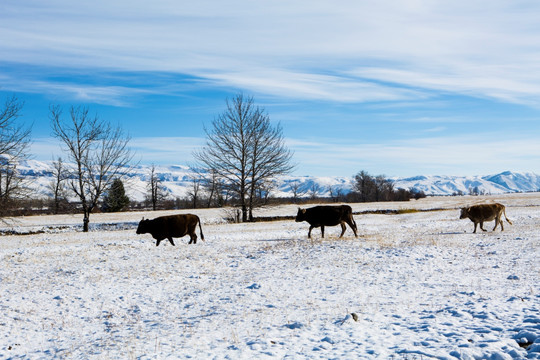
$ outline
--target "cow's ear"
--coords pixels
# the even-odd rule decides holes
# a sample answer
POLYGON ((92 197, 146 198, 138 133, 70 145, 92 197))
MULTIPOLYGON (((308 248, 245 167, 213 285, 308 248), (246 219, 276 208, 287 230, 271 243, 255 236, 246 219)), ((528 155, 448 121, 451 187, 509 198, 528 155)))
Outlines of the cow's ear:
POLYGON ((306 213, 306 209, 302 209, 302 213, 305 214, 306 213))

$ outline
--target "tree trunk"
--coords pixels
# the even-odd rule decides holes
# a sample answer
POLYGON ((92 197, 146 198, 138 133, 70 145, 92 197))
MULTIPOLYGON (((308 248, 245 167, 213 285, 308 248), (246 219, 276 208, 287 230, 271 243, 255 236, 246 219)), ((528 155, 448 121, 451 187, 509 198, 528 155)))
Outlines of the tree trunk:
POLYGON ((90 215, 88 211, 86 210, 84 210, 83 227, 83 232, 88 232, 89 230, 89 217, 90 215))
POLYGON ((57 196, 55 194, 54 203, 54 214, 58 214, 59 210, 59 200, 57 196))
POLYGON ((207 208, 210 208, 211 206, 212 199, 214 195, 214 188, 212 187, 209 195, 207 204, 207 208))
POLYGON ((247 207, 244 202, 244 204, 242 204, 242 222, 247 222, 248 216, 247 207))

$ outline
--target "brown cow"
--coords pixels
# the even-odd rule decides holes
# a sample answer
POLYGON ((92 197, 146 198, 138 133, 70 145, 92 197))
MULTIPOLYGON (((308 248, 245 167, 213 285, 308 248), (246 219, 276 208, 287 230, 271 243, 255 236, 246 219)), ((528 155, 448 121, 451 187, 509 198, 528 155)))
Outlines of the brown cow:
POLYGON ((192 214, 181 214, 177 215, 164 216, 149 220, 142 219, 139 224, 136 233, 141 234, 150 233, 155 240, 156 238, 156 246, 158 246, 163 239, 168 239, 174 247, 173 237, 182 237, 189 234, 190 238, 189 244, 195 244, 197 241, 197 236, 195 230, 198 222, 200 231, 201 238, 204 242, 204 237, 199 216, 192 214))
POLYGON ((357 238, 357 227, 352 214, 352 208, 348 205, 341 205, 339 206, 317 206, 306 209, 299 209, 295 221, 298 222, 307 221, 310 225, 308 233, 308 238, 311 238, 311 230, 316 227, 321 227, 322 238, 324 238, 324 226, 332 226, 341 225, 342 231, 340 237, 342 237, 346 229, 345 222, 349 225, 357 238))
POLYGON ((495 220, 495 225, 492 231, 494 231, 499 223, 501 227, 501 231, 504 231, 503 222, 500 217, 503 213, 507 222, 511 224, 513 223, 507 218, 505 211, 505 206, 499 203, 495 203, 493 204, 485 204, 475 205, 468 207, 462 208, 461 211, 460 219, 468 218, 474 222, 474 229, 473 233, 476 233, 477 225, 479 222, 481 230, 486 231, 483 227, 483 222, 495 220))

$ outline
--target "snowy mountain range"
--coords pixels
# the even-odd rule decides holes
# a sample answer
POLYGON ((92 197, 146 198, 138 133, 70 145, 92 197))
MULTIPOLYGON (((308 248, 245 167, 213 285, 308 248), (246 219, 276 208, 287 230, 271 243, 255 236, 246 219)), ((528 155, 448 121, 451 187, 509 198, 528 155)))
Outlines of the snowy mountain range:
MULTIPOLYGON (((540 190, 540 174, 505 171, 499 174, 483 176, 431 176, 423 175, 406 178, 395 177, 388 179, 394 182, 395 188, 414 189, 422 191, 427 195, 450 195, 459 193, 468 194, 473 188, 482 194, 499 194, 513 192, 534 192, 540 190)), ((352 187, 353 177, 281 176, 274 181, 275 186, 271 193, 275 197, 288 197, 292 196, 291 186, 297 186, 298 192, 307 196, 317 189, 318 196, 330 196, 330 188, 345 194, 351 191, 352 187)), ((185 197, 193 185, 193 180, 194 173, 189 167, 176 165, 156 166, 156 174, 161 181, 164 188, 172 198, 185 197)), ((31 187, 42 197, 48 197, 51 193, 49 186, 53 179, 52 174, 52 164, 48 162, 42 162, 34 160, 29 160, 19 165, 20 171, 29 181, 31 187)), ((151 166, 141 165, 136 167, 124 184, 129 197, 134 200, 144 200, 151 166)))
POLYGON ((423 191, 428 195, 451 195, 457 193, 468 194, 471 189, 477 188, 479 193, 488 194, 498 194, 514 192, 535 192, 540 190, 540 176, 533 173, 526 173, 506 171, 498 174, 483 176, 419 176, 407 178, 393 178, 396 187, 400 188, 409 189, 413 188, 423 191))

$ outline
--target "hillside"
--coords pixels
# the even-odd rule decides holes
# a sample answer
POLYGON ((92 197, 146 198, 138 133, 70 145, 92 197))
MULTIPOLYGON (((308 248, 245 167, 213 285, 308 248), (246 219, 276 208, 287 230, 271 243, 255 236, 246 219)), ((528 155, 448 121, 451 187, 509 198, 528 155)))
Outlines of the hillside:
MULTIPOLYGON (((397 188, 410 189, 414 188, 428 195, 451 195, 460 192, 466 194, 472 189, 477 187, 480 193, 491 194, 499 194, 515 192, 532 192, 540 190, 540 174, 505 171, 495 175, 477 176, 438 176, 422 175, 406 178, 391 178, 397 188)), ((352 187, 352 174, 351 177, 284 176, 275 180, 275 187, 272 193, 273 197, 292 197, 291 184, 298 184, 300 193, 307 193, 315 187, 320 189, 320 196, 329 196, 329 186, 344 193, 350 192, 352 187)), ((171 197, 185 197, 192 186, 193 171, 189 167, 178 165, 156 166, 156 174, 171 197)), ((44 197, 49 196, 50 192, 48 188, 52 180, 52 167, 50 163, 31 160, 21 164, 20 170, 35 190, 44 197)), ((125 182, 126 190, 131 199, 143 200, 146 193, 146 187, 150 170, 149 165, 139 165, 125 182)))
POLYGON ((413 188, 423 191, 429 195, 451 195, 455 193, 461 192, 465 194, 469 193, 470 189, 477 187, 480 193, 491 194, 500 194, 514 192, 534 192, 540 190, 540 176, 533 173, 523 173, 507 171, 495 175, 479 176, 420 176, 408 178, 394 178, 396 187, 408 189, 413 188))

